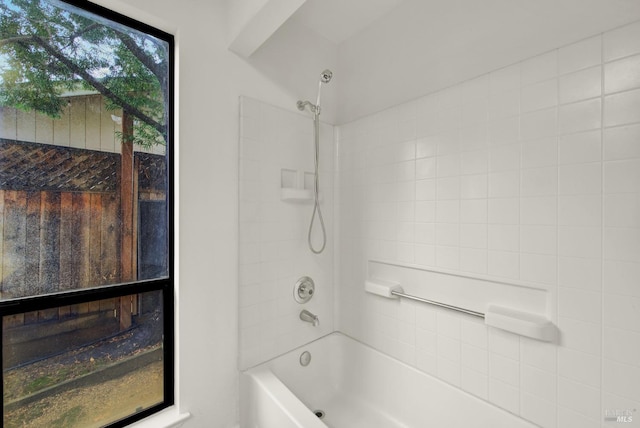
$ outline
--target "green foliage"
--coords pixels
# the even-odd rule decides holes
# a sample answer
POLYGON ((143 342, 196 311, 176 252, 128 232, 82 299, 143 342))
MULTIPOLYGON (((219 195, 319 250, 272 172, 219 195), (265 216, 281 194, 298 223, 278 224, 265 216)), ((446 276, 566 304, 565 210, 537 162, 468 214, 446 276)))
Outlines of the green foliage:
POLYGON ((169 73, 167 44, 152 37, 96 17, 73 7, 44 0, 0 0, 0 105, 27 110, 34 110, 55 118, 59 117, 67 102, 61 97, 62 93, 81 89, 94 90, 102 94, 109 110, 121 109, 134 118, 134 141, 146 147, 167 141, 167 82, 169 73))
POLYGON ((53 385, 55 381, 52 377, 48 376, 44 376, 37 378, 28 384, 25 388, 25 392, 27 395, 53 385))

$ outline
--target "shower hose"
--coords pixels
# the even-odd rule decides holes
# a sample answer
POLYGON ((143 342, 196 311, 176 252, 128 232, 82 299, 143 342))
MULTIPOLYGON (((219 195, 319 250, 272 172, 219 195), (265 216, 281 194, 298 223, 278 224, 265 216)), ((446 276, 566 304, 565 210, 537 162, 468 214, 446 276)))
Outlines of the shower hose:
POLYGON ((308 235, 308 244, 311 251, 315 254, 319 254, 324 251, 326 244, 326 231, 319 200, 319 111, 314 114, 314 132, 315 154, 314 194, 314 207, 309 226, 308 235), (322 244, 318 249, 314 248, 312 241, 312 234, 316 213, 320 223, 322 232, 322 244))

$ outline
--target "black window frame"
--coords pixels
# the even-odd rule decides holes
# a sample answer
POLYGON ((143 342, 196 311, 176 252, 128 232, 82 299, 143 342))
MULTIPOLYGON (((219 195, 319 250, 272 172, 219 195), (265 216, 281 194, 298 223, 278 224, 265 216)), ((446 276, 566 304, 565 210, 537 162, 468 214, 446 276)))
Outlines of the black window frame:
MULTIPOLYGON (((174 219, 174 181, 175 93, 175 41, 173 35, 127 16, 91 2, 80 0, 57 0, 72 6, 152 36, 168 44, 168 107, 167 128, 168 142, 166 146, 167 172, 167 192, 166 196, 168 236, 168 277, 159 279, 132 281, 119 284, 72 290, 37 296, 0 300, 0 318, 18 314, 95 301, 154 291, 162 292, 163 328, 163 379, 164 385, 162 402, 105 426, 111 428, 124 427, 175 405, 175 281, 174 250, 175 246, 174 219)), ((0 386, 4 398, 4 374, 0 370, 0 386)), ((2 359, 3 339, 0 333, 0 357, 2 359)), ((4 410, 0 421, 0 428, 4 425, 4 410)))

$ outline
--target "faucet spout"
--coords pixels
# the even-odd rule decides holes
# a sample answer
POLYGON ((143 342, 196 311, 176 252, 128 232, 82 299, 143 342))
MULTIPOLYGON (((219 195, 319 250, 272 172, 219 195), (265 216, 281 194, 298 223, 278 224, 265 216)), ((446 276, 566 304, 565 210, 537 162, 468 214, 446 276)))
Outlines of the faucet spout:
POLYGON ((315 328, 319 325, 319 320, 318 316, 312 313, 305 309, 301 311, 299 316, 301 320, 302 320, 306 322, 312 323, 315 328))

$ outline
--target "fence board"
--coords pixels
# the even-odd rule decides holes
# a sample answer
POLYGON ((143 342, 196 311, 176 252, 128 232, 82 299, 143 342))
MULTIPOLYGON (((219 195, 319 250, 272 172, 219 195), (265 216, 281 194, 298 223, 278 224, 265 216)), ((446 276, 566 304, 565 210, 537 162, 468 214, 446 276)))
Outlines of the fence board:
MULTIPOLYGON (((42 192, 41 196, 40 235, 41 233, 40 258, 39 290, 43 293, 51 293, 59 290, 59 263, 60 259, 59 255, 60 247, 60 193, 56 192, 42 192)), ((58 309, 55 308, 39 312, 39 319, 44 321, 58 319, 58 309)))
POLYGON ((115 193, 107 195, 107 194, 102 195, 101 244, 101 252, 100 256, 102 279, 101 284, 113 284, 120 281, 119 251, 120 247, 119 237, 120 233, 120 208, 119 199, 115 193))
MULTIPOLYGON (((68 290, 72 288, 74 284, 74 266, 76 263, 77 254, 73 252, 73 233, 74 225, 73 194, 68 192, 63 192, 60 196, 60 245, 59 290, 68 290)), ((75 284, 79 283, 76 278, 75 284)))
POLYGON ((58 318, 58 309, 56 308, 53 308, 44 310, 38 312, 38 321, 46 321, 57 320, 58 318))
POLYGON ((38 312, 28 312, 24 314, 24 318, 23 323, 25 325, 32 324, 36 324, 38 321, 38 312))
POLYGON ((63 306, 58 309, 58 317, 61 321, 62 320, 71 316, 71 310, 70 306, 63 306))
POLYGON ((26 215, 27 203, 26 192, 22 191, 6 190, 5 195, 4 235, 3 246, 4 244, 3 258, 3 279, 2 283, 3 297, 13 297, 20 294, 25 287, 25 254, 26 232, 26 215))
POLYGON ((101 312, 106 311, 112 311, 118 307, 119 301, 116 297, 111 299, 105 299, 100 301, 100 310, 101 312))
POLYGON ((90 199, 90 231, 89 254, 89 262, 90 266, 89 283, 84 285, 100 285, 102 284, 100 255, 101 257, 101 244, 102 208, 102 195, 98 194, 91 194, 90 199))
POLYGON ((76 259, 73 268, 74 273, 73 277, 72 288, 74 289, 86 287, 90 284, 90 254, 89 250, 91 238, 90 233, 90 207, 91 195, 87 193, 79 193, 73 195, 73 209, 74 217, 72 243, 72 253, 76 259))
POLYGON ((60 249, 61 197, 59 193, 55 192, 42 192, 41 217, 40 231, 41 235, 40 258, 40 284, 39 288, 45 293, 49 293, 59 291, 60 273, 60 249))
MULTIPOLYGON (((72 281, 71 285, 73 289, 85 287, 89 284, 90 278, 89 272, 90 260, 89 247, 91 238, 90 235, 90 205, 91 195, 87 193, 74 193, 73 198, 72 248, 71 252, 75 260, 72 266, 72 281)), ((70 305, 70 315, 78 315, 88 313, 88 304, 70 305)))
POLYGON ((40 235, 41 196, 40 192, 34 192, 30 191, 26 193, 26 209, 25 256, 24 287, 20 292, 20 296, 31 295, 38 295, 43 292, 39 287, 40 261, 40 235))
POLYGON ((3 329, 7 329, 13 327, 24 325, 24 314, 14 314, 16 315, 11 315, 3 317, 3 319, 2 323, 3 329))

